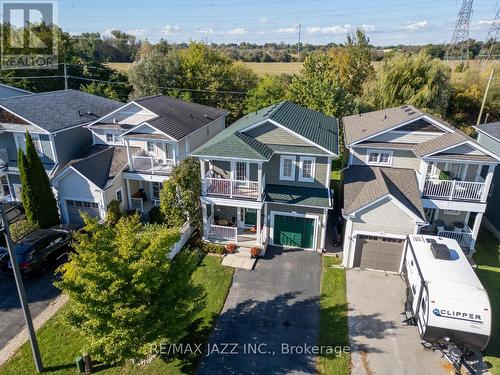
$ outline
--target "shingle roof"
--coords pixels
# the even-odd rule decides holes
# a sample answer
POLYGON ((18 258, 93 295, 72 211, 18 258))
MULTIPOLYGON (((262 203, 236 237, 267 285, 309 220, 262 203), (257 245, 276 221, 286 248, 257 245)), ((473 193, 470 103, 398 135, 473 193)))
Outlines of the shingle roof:
POLYGON ((74 90, 62 90, 57 91, 26 95, 14 97, 0 100, 0 106, 1 106, 50 132, 61 130, 70 127, 91 122, 106 114, 115 110, 124 105, 116 101, 74 90))
POLYGON ((89 151, 89 156, 80 159, 74 160, 67 165, 74 168, 101 189, 106 189, 108 182, 112 181, 124 168, 128 163, 126 147, 117 146, 93 146, 89 151))
POLYGON ((462 143, 469 139, 466 135, 458 131, 452 133, 447 133, 435 138, 422 143, 416 145, 413 149, 416 155, 420 157, 426 155, 432 154, 433 153, 462 143))
POLYGON ((416 175, 414 171, 409 169, 385 168, 362 166, 351 166, 344 171, 344 210, 347 215, 389 194, 403 204, 418 217, 425 221, 425 216, 418 189, 416 175))
POLYGON ((133 101, 154 113, 159 117, 147 122, 151 125, 168 135, 177 140, 181 139, 220 117, 228 114, 228 111, 182 100, 162 95, 140 98, 133 101))
POLYGON ((499 141, 500 141, 500 122, 492 122, 494 123, 489 123, 476 126, 475 127, 482 132, 494 138, 499 141))
POLYGON ((265 201, 273 203, 290 204, 302 206, 309 206, 325 208, 332 207, 327 189, 322 189, 306 187, 291 186, 268 184, 266 184, 265 191, 265 201))
POLYGON ((233 157, 236 155, 238 158, 250 160, 260 160, 269 161, 273 153, 273 151, 267 146, 247 135, 246 134, 237 132, 237 133, 231 135, 218 142, 207 147, 203 147, 200 151, 196 153, 197 156, 224 157, 233 157))
MULTIPOLYGON (((288 101, 285 101, 280 103, 269 106, 251 114, 244 116, 193 152, 192 154, 196 156, 200 155, 209 156, 206 151, 217 143, 222 142, 227 138, 253 125, 258 124, 266 120, 272 120, 329 151, 338 155, 338 121, 333 117, 327 116, 323 114, 300 106, 288 101)), ((235 154, 227 152, 225 156, 233 158, 235 154)), ((270 148, 274 147, 269 145, 270 148)))

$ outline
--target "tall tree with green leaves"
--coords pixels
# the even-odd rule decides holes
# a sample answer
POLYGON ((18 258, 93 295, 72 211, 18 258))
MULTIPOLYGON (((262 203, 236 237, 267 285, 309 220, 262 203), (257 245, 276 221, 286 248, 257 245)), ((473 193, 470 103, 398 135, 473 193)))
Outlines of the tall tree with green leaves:
POLYGON ((315 52, 308 56, 305 61, 302 69, 299 74, 295 74, 289 87, 288 98, 292 101, 298 104, 331 116, 340 117, 351 114, 356 110, 354 98, 343 86, 338 76, 335 72, 333 61, 327 52, 315 52))
POLYGON ((87 351, 97 360, 112 363, 122 362, 128 359, 140 359, 148 357, 156 344, 177 342, 185 336, 194 316, 203 306, 200 300, 204 292, 192 283, 190 276, 199 261, 199 256, 195 252, 183 251, 171 262, 168 257, 172 247, 180 238, 179 230, 157 225, 143 226, 138 215, 120 218, 115 226, 102 223, 84 213, 85 232, 76 234, 73 247, 76 251, 69 255, 69 261, 60 268, 63 277, 56 284, 70 299, 65 318, 74 329, 83 334, 82 350, 87 351))
POLYGON ((173 170, 171 177, 163 183, 163 187, 160 193, 160 208, 165 218, 165 224, 171 227, 179 227, 183 225, 187 219, 191 220, 191 225, 196 228, 201 229, 202 222, 201 217, 201 207, 199 198, 201 191, 201 180, 199 162, 193 158, 186 158, 173 170))
POLYGON ((34 226, 42 228, 47 228, 59 223, 59 216, 57 204, 47 175, 29 132, 26 132, 25 143, 26 154, 20 148, 18 154, 18 164, 20 172, 21 184, 22 189, 21 192, 23 204, 29 222, 34 226))
POLYGON ((245 112, 248 113, 254 112, 260 109, 281 101, 286 99, 288 87, 292 79, 292 76, 288 74, 282 74, 278 75, 264 75, 259 81, 256 87, 248 92, 245 101, 245 112))
POLYGON ((364 96, 364 101, 375 108, 380 109, 399 106, 405 104, 409 104, 428 112, 444 116, 446 112, 450 96, 450 69, 441 62, 432 58, 424 52, 415 55, 407 54, 396 54, 383 63, 376 79, 368 86, 364 96))

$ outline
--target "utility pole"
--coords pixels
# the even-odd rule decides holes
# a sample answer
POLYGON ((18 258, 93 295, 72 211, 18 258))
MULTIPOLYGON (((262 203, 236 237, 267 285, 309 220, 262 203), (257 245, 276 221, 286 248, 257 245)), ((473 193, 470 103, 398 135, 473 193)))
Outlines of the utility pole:
POLYGON ((445 56, 445 60, 469 60, 469 28, 471 20, 473 0, 463 0, 461 8, 458 14, 454 32, 451 39, 448 49, 445 56))
POLYGON ((482 115, 487 97, 489 90, 491 82, 492 81, 495 69, 495 66, 493 66, 489 77, 486 89, 481 106, 479 115, 477 121, 477 125, 480 125, 482 115))
POLYGON ((68 90, 68 79, 67 68, 67 64, 65 63, 63 64, 64 72, 64 80, 65 90, 68 90))
POLYGON ((300 54, 301 35, 301 25, 299 22, 298 29, 298 37, 297 50, 297 54, 300 54))
POLYGON ((1 230, 5 237, 8 251, 17 289, 19 296, 28 332, 36 368, 39 373, 43 372, 43 366, 34 328, 25 291, 14 248, 10 233, 9 224, 5 211, 4 205, 0 204, 2 226, 1 230))

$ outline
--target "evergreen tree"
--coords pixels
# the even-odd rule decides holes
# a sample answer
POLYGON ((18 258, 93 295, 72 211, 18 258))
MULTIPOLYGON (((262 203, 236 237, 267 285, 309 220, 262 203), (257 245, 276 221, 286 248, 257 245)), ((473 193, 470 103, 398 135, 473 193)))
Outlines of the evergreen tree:
POLYGON ((22 198, 27 218, 31 224, 44 229, 59 223, 59 215, 56 201, 46 172, 41 161, 29 132, 26 132, 26 154, 20 149, 18 155, 18 166, 20 171, 22 190, 22 198))

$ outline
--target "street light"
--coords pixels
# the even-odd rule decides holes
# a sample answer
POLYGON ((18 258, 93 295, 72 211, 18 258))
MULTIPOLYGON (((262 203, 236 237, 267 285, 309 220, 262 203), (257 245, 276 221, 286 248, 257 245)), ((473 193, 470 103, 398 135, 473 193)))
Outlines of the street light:
POLYGON ((43 366, 33 324, 25 291, 14 248, 10 233, 9 224, 5 211, 4 204, 0 203, 1 219, 1 225, 0 232, 4 234, 6 240, 7 248, 14 275, 15 281, 21 304, 28 332, 36 368, 39 373, 43 372, 43 366))

